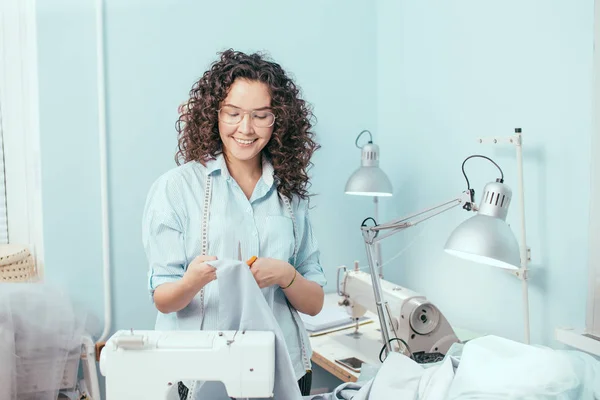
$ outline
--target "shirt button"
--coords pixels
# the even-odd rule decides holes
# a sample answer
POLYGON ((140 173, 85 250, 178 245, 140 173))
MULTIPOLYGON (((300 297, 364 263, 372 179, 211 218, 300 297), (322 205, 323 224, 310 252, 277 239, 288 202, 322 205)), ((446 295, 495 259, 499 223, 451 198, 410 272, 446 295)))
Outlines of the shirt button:
POLYGON ((248 213, 252 213, 252 208, 250 207, 248 207, 247 210, 248 213))
POLYGON ((253 233, 254 238, 255 237, 259 235, 258 234, 255 230, 253 233))

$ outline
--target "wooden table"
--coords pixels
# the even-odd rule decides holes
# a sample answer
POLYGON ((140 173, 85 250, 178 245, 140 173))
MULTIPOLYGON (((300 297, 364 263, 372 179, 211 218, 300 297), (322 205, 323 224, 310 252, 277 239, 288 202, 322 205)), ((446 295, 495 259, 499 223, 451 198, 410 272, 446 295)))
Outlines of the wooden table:
POLYGON ((311 344, 313 350, 312 361, 336 377, 344 382, 356 382, 360 374, 349 369, 336 362, 334 360, 350 357, 356 357, 369 364, 381 364, 378 358, 379 353, 382 347, 381 335, 378 322, 374 321, 359 327, 360 336, 353 336, 355 328, 350 328, 321 335, 310 338, 311 344))

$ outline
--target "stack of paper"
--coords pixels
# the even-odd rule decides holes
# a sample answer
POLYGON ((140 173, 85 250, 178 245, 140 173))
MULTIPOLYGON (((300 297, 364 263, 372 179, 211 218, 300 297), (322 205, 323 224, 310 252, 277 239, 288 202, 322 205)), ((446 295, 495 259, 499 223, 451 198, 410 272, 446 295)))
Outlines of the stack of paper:
POLYGON ((346 325, 353 322, 350 316, 343 308, 335 306, 331 307, 324 306, 320 313, 315 316, 311 316, 301 313, 300 314, 305 326, 308 331, 320 331, 346 325))

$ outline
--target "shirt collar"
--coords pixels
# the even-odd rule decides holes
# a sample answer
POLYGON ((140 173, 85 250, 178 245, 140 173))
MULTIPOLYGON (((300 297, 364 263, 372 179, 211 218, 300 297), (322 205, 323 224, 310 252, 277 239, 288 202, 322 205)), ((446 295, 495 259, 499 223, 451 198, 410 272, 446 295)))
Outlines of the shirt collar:
POLYGON ((230 176, 226 164, 224 156, 221 152, 215 158, 210 160, 206 162, 206 166, 208 175, 212 175, 216 172, 220 170, 222 175, 226 178, 230 176))
MULTIPOLYGON (((215 158, 210 160, 206 162, 207 173, 212 176, 215 172, 220 171, 223 177, 229 178, 230 176, 226 163, 224 156, 221 152, 215 158)), ((268 188, 271 188, 274 182, 274 168, 272 164, 266 157, 262 156, 262 176, 261 178, 268 188)))
POLYGON ((263 155, 262 158, 262 179, 269 189, 270 188, 271 188, 274 182, 274 168, 270 161, 263 155))

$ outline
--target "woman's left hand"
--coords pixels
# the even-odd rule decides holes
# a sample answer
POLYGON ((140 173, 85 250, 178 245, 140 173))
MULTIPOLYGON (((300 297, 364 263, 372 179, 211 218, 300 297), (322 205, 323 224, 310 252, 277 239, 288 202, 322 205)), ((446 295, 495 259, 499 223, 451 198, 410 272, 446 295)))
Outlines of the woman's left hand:
POLYGON ((260 288, 268 287, 273 285, 286 286, 292 279, 295 272, 293 267, 288 263, 281 260, 270 258, 257 258, 252 265, 250 269, 256 281, 260 288))

